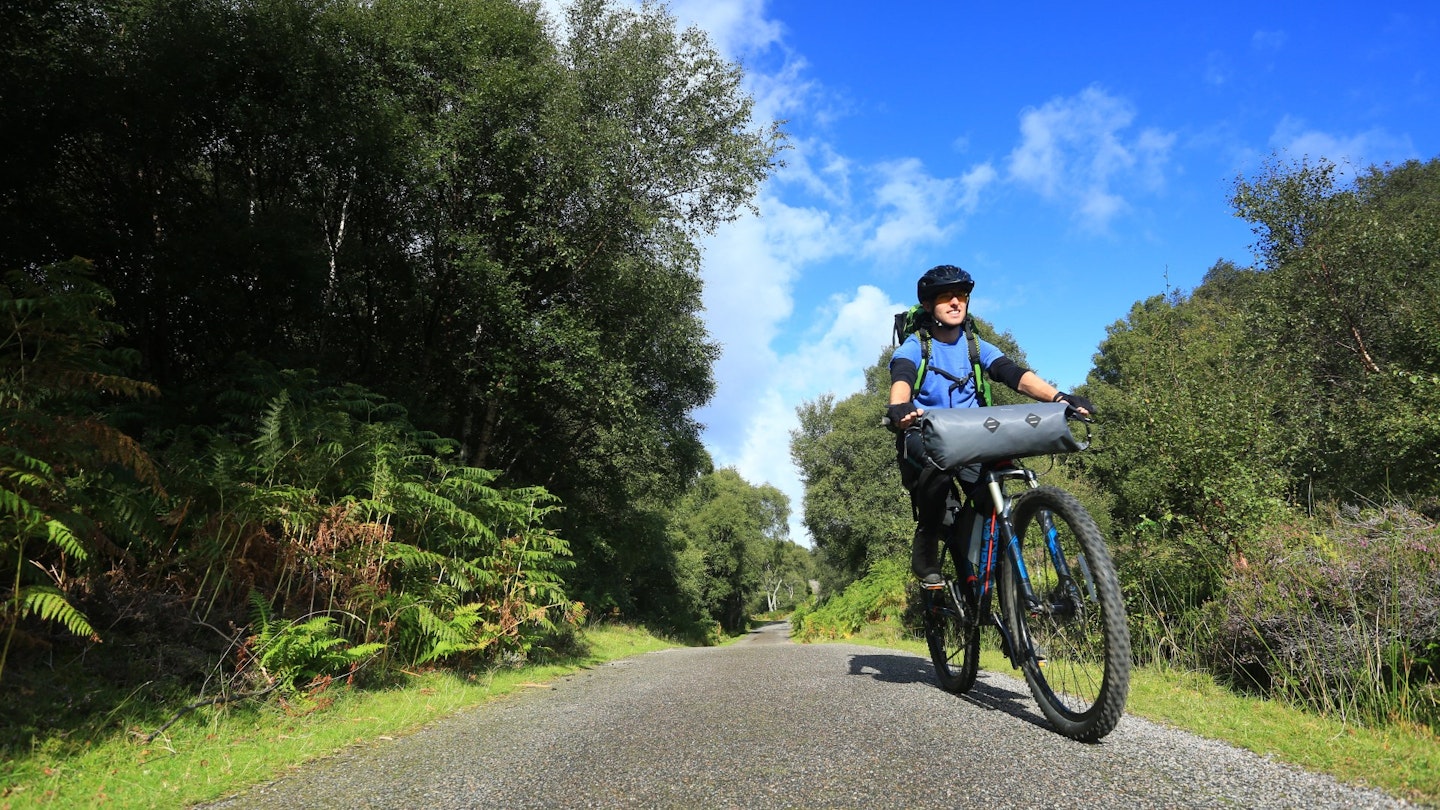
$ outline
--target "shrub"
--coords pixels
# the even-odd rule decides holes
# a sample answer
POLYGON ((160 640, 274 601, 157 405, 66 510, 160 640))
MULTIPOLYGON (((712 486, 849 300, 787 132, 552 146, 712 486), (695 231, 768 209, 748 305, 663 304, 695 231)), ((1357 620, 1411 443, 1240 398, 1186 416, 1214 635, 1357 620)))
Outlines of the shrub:
POLYGON ((798 610, 792 617, 792 632, 795 637, 807 641, 819 638, 843 638, 854 634, 867 624, 877 622, 900 622, 906 612, 911 578, 907 562, 898 558, 886 558, 873 563, 865 576, 849 585, 843 592, 814 609, 798 610))
MULTIPOLYGON (((30 272, 10 272, 0 279, 0 675, 17 635, 30 636, 21 625, 40 631, 56 625, 76 636, 98 638, 89 620, 72 599, 87 575, 104 566, 99 557, 116 549, 108 534, 122 530, 136 518, 133 503, 113 492, 117 481, 137 482, 159 491, 160 483, 152 461, 133 438, 112 426, 98 409, 103 403, 157 394, 153 386, 132 380, 119 372, 134 356, 108 347, 121 330, 101 316, 114 304, 110 294, 90 279, 90 263, 76 259, 30 272)), ((44 645, 37 631, 33 644, 44 645)))
POLYGON ((1440 649, 1440 530, 1429 518, 1399 505, 1365 510, 1345 509, 1313 521, 1278 524, 1260 538, 1250 561, 1227 577, 1223 596, 1210 606, 1215 636, 1206 653, 1210 667, 1239 686, 1264 690, 1320 710, 1367 721, 1408 720, 1440 727, 1440 690, 1436 689, 1440 649))

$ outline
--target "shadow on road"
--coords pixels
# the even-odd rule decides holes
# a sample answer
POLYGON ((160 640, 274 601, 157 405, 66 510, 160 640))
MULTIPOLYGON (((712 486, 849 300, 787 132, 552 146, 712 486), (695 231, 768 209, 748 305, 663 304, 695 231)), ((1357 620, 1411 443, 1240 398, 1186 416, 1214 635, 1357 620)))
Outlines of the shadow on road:
POLYGON ((1053 730, 1048 721, 1040 714, 1027 693, 1020 693, 1002 686, 977 679, 976 683, 967 693, 956 696, 966 702, 981 708, 1000 711, 1043 729, 1053 730))
POLYGON ((933 669, 927 661, 910 656, 879 654, 851 655, 849 674, 869 676, 879 681, 890 683, 918 683, 934 681, 933 669))
MULTIPOLYGON (((932 663, 914 656, 879 654, 851 655, 849 674, 870 677, 881 682, 902 684, 923 683, 935 685, 938 690, 932 663)), ((1037 710, 1028 693, 1015 691, 997 679, 986 680, 984 672, 968 692, 955 696, 979 708, 1002 712, 1041 728, 1050 729, 1050 725, 1037 710)))

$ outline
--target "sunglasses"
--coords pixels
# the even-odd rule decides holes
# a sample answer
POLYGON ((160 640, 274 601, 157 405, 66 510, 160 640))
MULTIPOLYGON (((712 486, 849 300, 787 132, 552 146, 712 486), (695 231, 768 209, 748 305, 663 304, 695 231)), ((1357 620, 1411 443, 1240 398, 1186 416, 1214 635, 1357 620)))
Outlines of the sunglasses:
POLYGON ((955 299, 963 303, 968 303, 970 296, 970 292, 957 290, 945 290, 935 294, 933 300, 936 303, 947 303, 953 299, 955 299))

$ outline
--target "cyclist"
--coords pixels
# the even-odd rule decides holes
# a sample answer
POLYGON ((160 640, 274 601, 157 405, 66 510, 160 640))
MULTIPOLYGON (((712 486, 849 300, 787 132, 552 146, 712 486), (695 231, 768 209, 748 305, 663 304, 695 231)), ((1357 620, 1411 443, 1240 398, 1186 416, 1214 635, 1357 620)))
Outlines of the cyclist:
MULTIPOLYGON (((915 421, 926 409, 976 407, 983 405, 971 369, 969 347, 963 332, 974 282, 969 273, 954 265, 938 265, 926 271, 917 282, 917 298, 925 311, 932 340, 925 374, 918 392, 914 389, 922 358, 922 344, 916 333, 908 336, 890 360, 891 386, 887 414, 889 427, 897 433, 897 456, 903 484, 910 493, 916 526, 912 546, 912 570, 924 587, 942 587, 936 546, 941 533, 952 472, 942 471, 925 461, 915 421)), ((1086 398, 1060 391, 1033 372, 1013 362, 991 343, 978 340, 980 366, 990 378, 1041 402, 1064 402, 1085 416, 1096 410, 1086 398)), ((978 465, 958 471, 962 487, 970 487, 978 478, 978 465)))

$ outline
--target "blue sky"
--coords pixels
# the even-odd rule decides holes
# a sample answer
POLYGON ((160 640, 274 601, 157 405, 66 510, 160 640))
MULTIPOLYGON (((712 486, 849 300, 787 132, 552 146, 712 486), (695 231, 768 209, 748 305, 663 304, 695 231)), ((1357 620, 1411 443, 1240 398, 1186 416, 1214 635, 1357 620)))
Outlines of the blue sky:
POLYGON ((723 346, 716 399, 699 414, 716 466, 734 466, 751 483, 769 482, 791 495, 793 537, 807 543, 799 524, 803 492, 788 453, 796 406, 829 392, 842 399, 862 387, 862 373, 888 344, 892 314, 912 302, 915 278, 934 263, 958 263, 978 279, 971 311, 1014 335, 1037 373, 1068 390, 1083 382, 1107 326, 1125 317, 1134 302, 1170 289, 1190 290, 1219 258, 1250 265, 1254 236, 1226 202, 1237 177, 1254 175, 1271 154, 1285 161, 1322 157, 1352 167, 1440 157, 1440 3, 1388 2, 1148 4, 913 2, 884 4, 829 0, 676 0, 669 7, 681 24, 701 27, 721 52, 744 65, 760 118, 785 120, 791 148, 756 200, 759 212, 722 227, 704 246, 705 308, 709 335, 723 346))

